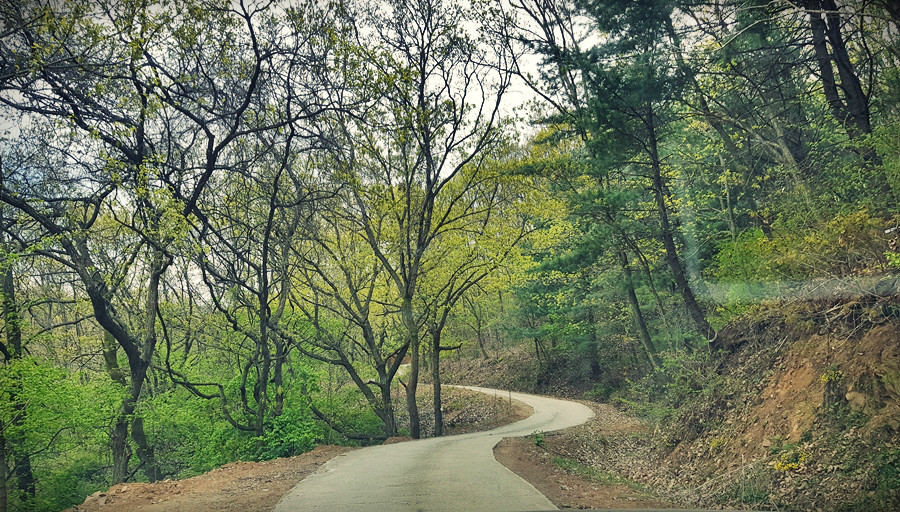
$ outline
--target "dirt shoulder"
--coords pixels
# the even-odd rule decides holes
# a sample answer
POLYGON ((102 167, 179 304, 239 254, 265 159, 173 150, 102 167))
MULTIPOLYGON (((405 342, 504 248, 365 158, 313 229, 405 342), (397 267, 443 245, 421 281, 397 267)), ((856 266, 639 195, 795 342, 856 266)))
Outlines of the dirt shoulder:
POLYGON ((584 455, 586 438, 602 440, 610 436, 619 436, 642 432, 646 429, 640 422, 623 414, 609 405, 580 401, 594 410, 595 416, 586 424, 557 432, 547 433, 537 433, 527 438, 509 438, 500 442, 494 449, 495 459, 530 483, 560 508, 588 509, 656 509, 675 508, 674 504, 654 496, 640 485, 622 478, 614 473, 601 470, 579 461, 584 455))

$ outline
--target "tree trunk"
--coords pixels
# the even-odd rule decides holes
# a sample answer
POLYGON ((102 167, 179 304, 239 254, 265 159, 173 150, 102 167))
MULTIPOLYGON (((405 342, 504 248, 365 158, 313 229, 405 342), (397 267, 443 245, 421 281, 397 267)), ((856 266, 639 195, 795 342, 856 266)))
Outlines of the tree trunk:
POLYGON ((137 446, 137 454, 140 460, 144 473, 151 482, 155 482, 161 478, 161 473, 158 466, 153 449, 148 441, 143 429, 143 423, 142 418, 134 416, 143 384, 147 376, 149 364, 141 362, 132 364, 132 372, 130 378, 130 396, 125 399, 121 411, 122 422, 132 418, 132 426, 131 436, 137 446))
POLYGON ((632 275, 626 253, 620 250, 618 253, 620 261, 620 265, 623 271, 626 291, 636 324, 638 328, 642 345, 648 362, 655 368, 661 365, 656 352, 656 348, 651 337, 637 297, 634 288, 632 275))
POLYGON ((118 363, 117 354, 118 345, 115 340, 109 332, 104 331, 104 336, 102 344, 102 351, 105 363, 105 367, 108 374, 112 381, 123 387, 127 386, 125 376, 118 363))
POLYGON ((673 230, 668 215, 668 208, 666 204, 666 196, 656 138, 654 114, 649 108, 647 123, 649 134, 649 148, 650 152, 653 190, 660 219, 661 236, 666 255, 666 261, 672 273, 677 287, 682 296, 686 307, 699 332, 709 340, 714 339, 716 334, 708 322, 694 295, 687 278, 685 268, 679 256, 673 234, 673 230))
POLYGON ((483 359, 487 360, 489 357, 485 347, 484 337, 483 320, 480 306, 476 305, 473 300, 466 300, 469 306, 470 311, 475 319, 475 323, 476 339, 483 359))
MULTIPOLYGON (((381 395, 380 403, 375 408, 377 414, 382 421, 385 434, 389 437, 397 436, 397 429, 395 411, 391 391, 391 384, 408 350, 401 349, 388 359, 384 359, 380 354, 381 346, 375 340, 375 335, 370 326, 363 328, 363 332, 376 364, 375 368, 378 375, 378 385, 381 395)), ((382 332, 382 345, 386 335, 382 332)))
POLYGON ((481 353, 482 357, 484 360, 488 360, 489 356, 486 350, 483 337, 482 336, 478 336, 477 340, 481 353))
POLYGON ((382 404, 380 408, 380 413, 378 414, 384 425, 385 434, 389 437, 397 436, 396 421, 389 383, 382 382, 381 391, 381 396, 382 404))
MULTIPOLYGON (((13 452, 16 468, 15 472, 19 497, 23 505, 23 510, 33 510, 34 506, 33 502, 36 492, 36 488, 30 456, 25 442, 26 436, 23 429, 20 439, 17 440, 19 445, 18 449, 13 452)), ((21 428, 26 415, 25 404, 16 404, 14 411, 14 425, 21 428)))
POLYGON ((276 390, 275 399, 275 404, 273 414, 274 417, 278 417, 283 413, 284 403, 283 370, 285 355, 285 348, 283 342, 275 340, 275 358, 273 364, 273 384, 276 390))
MULTIPOLYGON (((113 460, 113 467, 112 480, 113 484, 124 482, 128 475, 128 465, 131 453, 127 443, 128 433, 127 417, 121 414, 116 418, 116 422, 110 435, 110 444, 113 460)), ((112 381, 124 388, 127 384, 125 376, 118 363, 117 354, 118 345, 112 335, 105 330, 102 345, 102 350, 106 371, 112 381)))
POLYGON ((868 100, 862 89, 860 81, 852 67, 843 37, 840 31, 840 17, 834 0, 806 0, 805 5, 810 21, 813 46, 821 77, 826 98, 836 119, 844 125, 850 138, 854 139, 871 132, 870 118, 868 100), (832 59, 837 65, 840 87, 836 81, 832 59), (844 92, 844 99, 841 98, 839 90, 844 92), (827 50, 829 42, 832 51, 827 50), (826 13, 823 20, 822 12, 826 13))
POLYGON ((589 345, 588 349, 589 353, 589 360, 591 376, 591 379, 595 381, 600 378, 601 370, 599 356, 599 342, 594 324, 595 321, 593 309, 588 311, 588 320, 590 332, 589 339, 589 345))
POLYGON ((440 359, 440 331, 436 330, 431 333, 432 340, 431 368, 433 383, 433 393, 434 425, 434 437, 439 437, 443 435, 443 427, 444 425, 442 411, 441 384, 439 361, 440 359))
POLYGON ((419 439, 421 436, 419 411, 416 401, 416 397, 419 373, 419 342, 418 327, 413 314, 411 297, 404 297, 401 307, 401 314, 407 336, 411 360, 410 365, 409 381, 406 386, 406 397, 410 426, 410 436, 414 439, 419 439))
POLYGON ((126 417, 119 415, 114 426, 110 437, 113 463, 112 484, 123 483, 129 475, 128 465, 131 454, 130 449, 127 442, 128 438, 128 426, 126 417))
MULTIPOLYGON (((12 451, 19 498, 24 505, 25 510, 31 510, 36 490, 30 455, 28 451, 26 434, 24 428, 28 413, 27 404, 18 401, 19 383, 16 382, 10 392, 10 400, 13 404, 13 413, 11 426, 15 428, 17 432, 14 438, 9 439, 13 447, 12 451)), ((13 359, 19 359, 24 355, 22 343, 21 328, 21 320, 16 301, 14 272, 11 264, 2 275, 3 308, 3 317, 6 329, 7 350, 13 359)))
POLYGON ((162 475, 155 457, 154 449, 148 442, 143 426, 143 418, 139 416, 135 416, 132 421, 132 438, 137 446, 137 457, 141 460, 144 473, 150 482, 155 482, 162 479, 162 475))
POLYGON ((254 418, 254 427, 257 440, 257 448, 262 449, 262 439, 265 429, 265 418, 268 401, 268 387, 271 369, 271 351, 269 345, 269 340, 268 325, 265 312, 267 305, 263 303, 261 298, 259 308, 259 330, 258 349, 261 354, 263 359, 261 367, 258 367, 258 376, 254 386, 255 413, 254 418))

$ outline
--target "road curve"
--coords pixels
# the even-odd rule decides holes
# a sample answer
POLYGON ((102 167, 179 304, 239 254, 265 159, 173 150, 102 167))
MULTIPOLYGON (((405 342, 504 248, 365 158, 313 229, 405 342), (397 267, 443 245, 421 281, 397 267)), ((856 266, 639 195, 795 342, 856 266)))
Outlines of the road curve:
POLYGON ((529 435, 536 431, 553 431, 581 424, 593 416, 589 408, 575 402, 484 388, 462 386, 468 389, 518 400, 531 406, 535 412, 529 418, 489 431, 370 447, 342 454, 325 464, 319 471, 300 482, 276 506, 275 512, 322 511, 503 511, 552 510, 556 508, 550 501, 532 486, 496 461, 493 455, 493 447, 503 438, 529 435))

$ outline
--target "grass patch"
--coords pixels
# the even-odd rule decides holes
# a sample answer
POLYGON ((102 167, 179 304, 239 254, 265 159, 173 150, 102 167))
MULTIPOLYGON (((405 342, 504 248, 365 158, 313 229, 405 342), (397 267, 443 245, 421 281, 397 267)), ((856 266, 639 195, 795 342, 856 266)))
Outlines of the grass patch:
POLYGON ((746 467, 741 475, 733 480, 719 497, 721 501, 729 503, 738 503, 751 506, 761 506, 770 503, 770 493, 772 485, 772 475, 771 470, 764 466, 746 467))
POLYGON ((644 490, 642 485, 622 477, 614 473, 599 470, 569 458, 557 456, 552 459, 553 464, 568 472, 582 477, 593 482, 609 485, 617 484, 626 486, 635 490, 644 490))

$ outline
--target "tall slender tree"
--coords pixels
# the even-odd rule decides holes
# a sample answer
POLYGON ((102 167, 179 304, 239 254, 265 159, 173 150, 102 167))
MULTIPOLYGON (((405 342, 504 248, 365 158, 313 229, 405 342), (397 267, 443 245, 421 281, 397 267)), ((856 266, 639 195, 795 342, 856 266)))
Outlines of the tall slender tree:
POLYGON ((422 314, 414 305, 427 251, 437 236, 456 220, 452 213, 455 200, 451 196, 445 206, 439 206, 439 197, 451 194, 448 184, 460 180, 464 167, 481 165, 489 149, 501 143, 500 104, 509 86, 508 53, 487 48, 473 36, 478 28, 465 26, 478 23, 471 10, 440 0, 389 0, 364 7, 362 17, 372 31, 360 31, 361 45, 377 48, 384 52, 371 60, 373 77, 384 87, 365 120, 345 118, 341 125, 347 136, 349 148, 342 171, 351 173, 349 192, 360 232, 397 291, 399 314, 412 361, 406 391, 412 438, 421 436, 418 407, 415 400, 418 383, 422 314))

